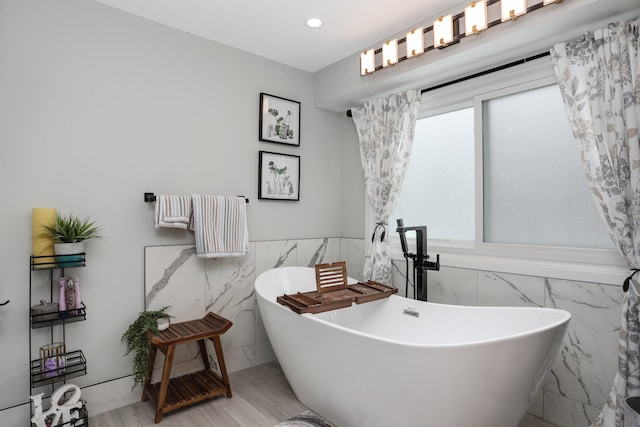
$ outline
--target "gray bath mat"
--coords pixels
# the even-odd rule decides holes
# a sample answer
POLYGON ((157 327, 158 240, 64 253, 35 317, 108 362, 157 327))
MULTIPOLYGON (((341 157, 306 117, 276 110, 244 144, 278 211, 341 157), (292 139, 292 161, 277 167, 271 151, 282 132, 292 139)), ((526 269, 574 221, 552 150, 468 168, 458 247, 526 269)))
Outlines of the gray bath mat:
POLYGON ((335 427, 335 426, 318 415, 308 410, 304 412, 281 422, 274 427, 335 427))

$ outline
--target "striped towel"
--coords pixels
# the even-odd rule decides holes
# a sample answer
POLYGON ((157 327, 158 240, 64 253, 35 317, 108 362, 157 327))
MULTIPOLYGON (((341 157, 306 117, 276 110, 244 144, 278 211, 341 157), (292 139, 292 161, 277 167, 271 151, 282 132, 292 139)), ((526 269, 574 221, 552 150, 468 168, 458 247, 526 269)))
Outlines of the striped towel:
POLYGON ((175 195, 159 195, 156 197, 155 212, 155 228, 166 228, 193 229, 193 216, 191 196, 175 195))
POLYGON ((246 206, 244 197, 230 196, 200 195, 192 195, 195 240, 197 255, 202 258, 207 258, 243 256, 249 252, 246 206))

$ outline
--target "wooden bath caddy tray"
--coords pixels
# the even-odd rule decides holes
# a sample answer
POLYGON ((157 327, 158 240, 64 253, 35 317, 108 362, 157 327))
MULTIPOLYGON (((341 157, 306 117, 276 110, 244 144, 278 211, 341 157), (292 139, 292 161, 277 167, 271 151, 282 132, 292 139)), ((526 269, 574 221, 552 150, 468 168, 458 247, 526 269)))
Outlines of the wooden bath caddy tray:
POLYGON ((347 285, 346 266, 344 262, 330 264, 322 264, 316 265, 316 272, 317 290, 302 293, 288 294, 277 297, 277 302, 289 308, 298 314, 307 313, 318 313, 351 306, 354 302, 358 304, 381 299, 397 293, 397 288, 373 281, 361 282, 351 285, 347 285))

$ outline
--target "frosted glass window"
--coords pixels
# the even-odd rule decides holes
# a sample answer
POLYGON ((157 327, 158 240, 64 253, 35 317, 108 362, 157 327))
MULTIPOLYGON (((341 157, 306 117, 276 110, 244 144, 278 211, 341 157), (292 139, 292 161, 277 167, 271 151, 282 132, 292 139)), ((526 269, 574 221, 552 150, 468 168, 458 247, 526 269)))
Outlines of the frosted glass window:
POLYGON ((395 231, 396 219, 402 218, 406 226, 426 225, 429 239, 474 240, 474 137, 473 126, 474 118, 473 107, 450 112, 417 120, 412 153, 404 184, 395 209, 390 218, 391 229, 395 231))
POLYGON ((484 242, 587 248, 613 248, 612 244, 586 183, 578 145, 573 138, 557 84, 488 100, 483 103, 484 139, 483 143, 484 181, 484 242))

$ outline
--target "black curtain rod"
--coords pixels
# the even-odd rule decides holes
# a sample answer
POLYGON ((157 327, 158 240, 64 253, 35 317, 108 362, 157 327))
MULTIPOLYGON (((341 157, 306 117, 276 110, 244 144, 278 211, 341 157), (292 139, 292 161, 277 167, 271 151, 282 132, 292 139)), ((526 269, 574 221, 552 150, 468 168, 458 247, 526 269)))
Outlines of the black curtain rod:
MULTIPOLYGON (((541 53, 525 58, 482 71, 463 77, 451 81, 427 88, 421 90, 421 95, 427 92, 442 88, 451 85, 496 72, 539 59, 550 55, 550 51, 546 51, 541 53)), ((348 117, 353 117, 350 108, 346 113, 348 117)))

